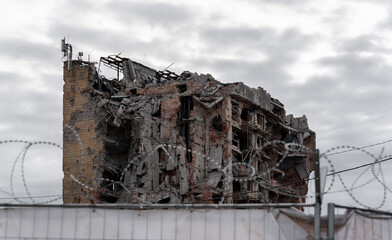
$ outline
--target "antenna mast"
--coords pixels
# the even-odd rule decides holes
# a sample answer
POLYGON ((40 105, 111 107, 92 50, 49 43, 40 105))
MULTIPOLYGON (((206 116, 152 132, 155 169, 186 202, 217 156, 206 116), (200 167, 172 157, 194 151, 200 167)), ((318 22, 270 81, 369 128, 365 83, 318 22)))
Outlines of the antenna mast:
POLYGON ((61 52, 63 52, 65 58, 66 56, 67 58, 68 65, 67 70, 70 71, 72 70, 72 45, 68 43, 65 43, 65 36, 64 39, 61 40, 61 52))

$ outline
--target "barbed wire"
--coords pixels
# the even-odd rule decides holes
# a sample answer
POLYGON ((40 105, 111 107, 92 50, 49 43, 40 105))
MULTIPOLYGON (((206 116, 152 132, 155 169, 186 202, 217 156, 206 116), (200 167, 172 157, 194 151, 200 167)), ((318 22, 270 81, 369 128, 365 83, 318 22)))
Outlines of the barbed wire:
MULTIPOLYGON (((388 140, 376 143, 363 146, 355 148, 358 149, 362 149, 376 146, 381 145, 392 142, 392 139, 390 139, 388 140)), ((330 154, 325 153, 327 157, 328 156, 336 155, 349 152, 354 151, 356 150, 353 149, 347 149, 349 150, 339 151, 334 153, 330 153, 330 154)), ((330 148, 333 149, 337 149, 335 148, 330 148)))
MULTIPOLYGON (((53 142, 43 141, 10 140, 0 141, 1 144, 21 143, 25 145, 18 154, 12 166, 10 178, 10 192, 1 189, 0 192, 7 195, 7 197, 0 198, 0 200, 11 200, 26 204, 28 199, 31 203, 49 203, 59 201, 65 196, 69 196, 73 194, 83 194, 92 201, 98 201, 90 192, 99 193, 98 189, 90 186, 82 180, 85 164, 84 148, 81 140, 77 132, 73 127, 66 125, 65 127, 70 130, 77 140, 80 150, 80 159, 77 159, 59 145, 53 142), (80 186, 79 190, 75 188, 71 194, 54 194, 35 196, 31 194, 25 175, 25 164, 27 153, 33 145, 46 145, 55 147, 64 151, 64 154, 68 155, 75 164, 76 174, 70 174, 69 177, 80 186), (19 196, 15 193, 14 178, 16 166, 20 161, 21 167, 21 174, 25 196, 19 196), (38 201, 38 199, 51 198, 45 201, 38 201)), ((214 201, 218 199, 220 204, 229 198, 234 197, 238 197, 247 200, 248 194, 259 193, 263 191, 270 191, 280 195, 296 199, 313 198, 315 194, 300 194, 289 186, 311 181, 309 177, 305 179, 282 183, 274 183, 268 176, 274 171, 279 171, 280 167, 284 160, 288 158, 289 154, 293 152, 300 152, 306 154, 313 154, 313 150, 305 147, 303 145, 291 143, 286 143, 282 141, 272 141, 264 144, 259 148, 247 154, 251 156, 261 155, 270 145, 276 148, 279 144, 282 151, 281 158, 270 168, 268 167, 262 171, 253 166, 258 162, 251 164, 248 162, 236 162, 230 161, 224 168, 220 162, 204 154, 184 147, 170 144, 159 144, 153 150, 136 155, 121 172, 119 181, 108 178, 103 178, 99 179, 109 185, 119 185, 132 197, 134 189, 124 184, 124 179, 126 175, 130 170, 133 164, 137 163, 141 160, 150 158, 155 151, 162 150, 165 154, 169 163, 174 165, 175 163, 172 157, 174 151, 190 152, 203 158, 206 162, 205 167, 183 164, 179 164, 179 167, 186 167, 190 173, 192 171, 201 173, 210 170, 212 164, 214 169, 222 173, 223 185, 221 189, 209 190, 222 196, 202 199, 198 201, 214 201), (259 191, 254 191, 246 189, 239 192, 234 192, 230 190, 234 182, 238 182, 241 184, 254 183, 259 186, 259 191), (233 175, 233 169, 239 167, 247 170, 249 176, 237 176, 233 175)), ((385 205, 387 197, 387 192, 392 193, 392 191, 385 183, 385 178, 382 169, 381 163, 392 160, 391 156, 382 156, 383 151, 377 156, 363 149, 392 142, 392 140, 382 142, 373 144, 357 148, 353 146, 339 146, 330 149, 320 155, 320 160, 326 160, 330 168, 330 172, 328 176, 332 177, 329 186, 323 195, 340 192, 345 192, 358 204, 363 207, 371 209, 380 209, 385 205), (350 152, 357 151, 374 160, 370 163, 359 165, 354 167, 336 171, 333 163, 330 157, 336 155, 350 152), (354 191, 359 189, 375 181, 380 184, 383 189, 381 202, 376 206, 370 206, 364 203, 354 195, 354 191), (368 167, 360 173, 352 183, 350 187, 340 174, 359 169, 364 167, 368 167), (356 184, 370 169, 373 177, 369 180, 359 185, 356 184), (335 181, 335 175, 339 179, 344 189, 342 190, 331 191, 335 181)), ((141 203, 151 203, 139 197, 135 199, 141 203)), ((203 181, 206 181, 207 175, 203 181)))

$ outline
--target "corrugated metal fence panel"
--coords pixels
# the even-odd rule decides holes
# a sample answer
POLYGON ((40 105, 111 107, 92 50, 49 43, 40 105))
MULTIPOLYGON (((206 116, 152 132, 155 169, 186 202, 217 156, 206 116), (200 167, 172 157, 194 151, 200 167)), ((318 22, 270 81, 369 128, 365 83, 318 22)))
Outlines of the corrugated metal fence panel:
POLYGON ((370 239, 377 240, 388 240, 392 239, 392 234, 391 230, 392 222, 392 217, 380 216, 369 214, 359 213, 355 211, 351 213, 349 218, 346 224, 336 229, 335 236, 335 240, 351 239, 366 240, 370 239))
POLYGON ((286 239, 280 231, 278 225, 270 211, 259 209, 213 209, 204 210, 200 209, 142 210, 108 209, 45 207, 26 207, 20 208, 14 207, 0 209, 0 239, 142 239, 189 240, 196 239, 253 240, 286 239))

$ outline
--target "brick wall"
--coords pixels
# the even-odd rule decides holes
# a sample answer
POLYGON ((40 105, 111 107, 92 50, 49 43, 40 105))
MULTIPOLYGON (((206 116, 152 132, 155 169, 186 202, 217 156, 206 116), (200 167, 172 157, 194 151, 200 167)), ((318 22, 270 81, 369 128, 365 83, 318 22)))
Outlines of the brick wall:
POLYGON ((63 199, 64 203, 90 203, 95 202, 96 197, 94 192, 90 191, 71 179, 71 174, 85 184, 96 189, 97 187, 97 171, 98 167, 96 159, 94 156, 98 156, 103 147, 103 138, 102 134, 97 134, 96 130, 98 122, 97 118, 91 117, 97 109, 91 105, 90 96, 87 90, 91 88, 90 75, 92 71, 91 65, 81 64, 77 62, 73 62, 73 67, 72 71, 68 71, 64 66, 63 107, 63 170, 64 174, 63 185, 63 199), (75 135, 70 129, 65 126, 70 125, 79 134, 83 149, 83 154, 82 154, 79 142, 75 135))

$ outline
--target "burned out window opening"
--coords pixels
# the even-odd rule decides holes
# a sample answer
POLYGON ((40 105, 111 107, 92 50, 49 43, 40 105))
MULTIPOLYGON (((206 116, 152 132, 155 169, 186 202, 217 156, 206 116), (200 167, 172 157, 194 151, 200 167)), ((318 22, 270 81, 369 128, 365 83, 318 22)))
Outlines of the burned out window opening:
POLYGON ((130 94, 132 95, 136 95, 137 94, 137 90, 135 87, 134 89, 130 89, 130 94))
POLYGON ((236 152, 238 151, 233 150, 232 153, 233 162, 242 162, 242 153, 236 152))
POLYGON ((251 193, 252 193, 254 189, 254 185, 253 182, 247 181, 247 191, 251 193))
POLYGON ((241 118, 242 120, 248 122, 252 120, 252 113, 250 109, 244 107, 243 109, 242 107, 241 118))
POLYGON ((179 120, 188 119, 190 118, 191 112, 193 109, 193 100, 191 96, 183 96, 185 97, 180 97, 181 104, 179 109, 178 110, 178 118, 179 120))
POLYGON ((119 195, 119 191, 123 190, 122 189, 119 184, 115 183, 115 182, 120 180, 120 175, 113 172, 107 169, 106 168, 103 172, 102 176, 104 180, 102 181, 100 186, 102 190, 100 192, 99 197, 100 201, 108 202, 109 203, 113 203, 117 202, 119 195))
POLYGON ((192 154, 190 134, 190 124, 191 124, 190 120, 191 112, 193 109, 193 100, 191 96, 185 96, 180 98, 181 103, 180 107, 178 111, 178 116, 179 126, 178 124, 180 136, 183 136, 185 139, 186 147, 187 151, 186 156, 187 154, 187 160, 189 163, 192 162, 192 154))
POLYGON ((232 120, 236 121, 237 123, 239 119, 238 120, 239 116, 239 104, 236 102, 232 100, 231 103, 232 107, 231 108, 232 116, 232 120))
POLYGON ((241 191, 241 185, 239 181, 234 181, 233 184, 233 193, 236 193, 238 197, 238 193, 242 192, 241 191))
POLYGON ((261 148, 264 144, 263 138, 259 136, 257 136, 257 148, 261 148))
POLYGON ((179 93, 183 93, 187 91, 187 85, 185 84, 181 84, 183 85, 177 85, 178 94, 179 93))
POLYGON ((162 199, 157 202, 159 204, 165 204, 170 203, 171 198, 170 197, 166 197, 162 199))
POLYGON ((248 163, 250 163, 253 151, 252 149, 246 149, 242 151, 243 158, 243 162, 248 163))
POLYGON ((212 126, 216 131, 221 132, 223 129, 223 123, 222 119, 220 115, 218 115, 214 117, 211 122, 212 126))
POLYGON ((265 130, 265 116, 260 113, 257 113, 257 124, 262 128, 260 129, 265 130))
POLYGON ((233 127, 232 128, 232 134, 233 138, 232 141, 232 145, 237 147, 241 151, 245 150, 252 144, 251 135, 253 134, 246 129, 244 130, 233 127))
POLYGON ((288 133, 285 138, 284 141, 288 143, 297 143, 298 145, 299 141, 298 138, 296 138, 298 137, 290 133, 288 133))

